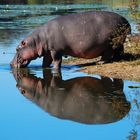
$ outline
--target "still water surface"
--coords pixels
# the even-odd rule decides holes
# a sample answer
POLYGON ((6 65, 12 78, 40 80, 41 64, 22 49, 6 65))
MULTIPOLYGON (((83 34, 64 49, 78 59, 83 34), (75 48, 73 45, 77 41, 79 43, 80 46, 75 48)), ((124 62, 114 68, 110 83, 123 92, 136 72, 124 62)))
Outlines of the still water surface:
POLYGON ((137 1, 135 8, 131 7, 129 0, 125 2, 109 1, 98 2, 84 1, 74 1, 66 5, 64 1, 60 3, 56 1, 48 3, 44 1, 45 5, 39 5, 33 1, 28 1, 28 4, 36 4, 34 5, 0 5, 0 83, 1 87, 0 98, 0 111, 1 109, 0 118, 0 140, 38 140, 42 139, 63 140, 67 139, 68 140, 93 140, 91 139, 100 140, 140 140, 140 83, 136 82, 109 78, 96 75, 90 75, 83 73, 77 71, 79 67, 73 66, 62 66, 61 74, 57 75, 54 73, 52 69, 43 70, 41 67, 42 58, 32 62, 28 69, 15 70, 11 70, 9 64, 15 53, 15 49, 21 39, 28 35, 34 28, 43 24, 59 15, 62 15, 68 13, 75 13, 94 9, 99 10, 107 10, 116 12, 126 17, 129 21, 132 27, 132 33, 134 34, 139 32, 140 3, 137 1))

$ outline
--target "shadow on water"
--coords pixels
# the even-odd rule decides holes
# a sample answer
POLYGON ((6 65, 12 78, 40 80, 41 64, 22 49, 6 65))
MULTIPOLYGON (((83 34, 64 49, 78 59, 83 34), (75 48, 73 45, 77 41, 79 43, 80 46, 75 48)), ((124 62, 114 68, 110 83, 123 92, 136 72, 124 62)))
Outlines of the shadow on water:
POLYGON ((112 123, 120 120, 127 115, 130 109, 130 103, 126 99, 125 95, 123 91, 123 81, 118 79, 112 79, 105 77, 101 77, 101 79, 96 78, 88 76, 82 77, 78 77, 66 80, 63 80, 61 74, 57 75, 52 74, 52 70, 43 70, 43 78, 39 78, 34 75, 29 69, 23 69, 19 70, 13 70, 12 72, 15 79, 17 83, 17 87, 20 91, 25 97, 33 102, 41 108, 50 114, 58 118, 65 119, 87 124, 103 124, 112 123))

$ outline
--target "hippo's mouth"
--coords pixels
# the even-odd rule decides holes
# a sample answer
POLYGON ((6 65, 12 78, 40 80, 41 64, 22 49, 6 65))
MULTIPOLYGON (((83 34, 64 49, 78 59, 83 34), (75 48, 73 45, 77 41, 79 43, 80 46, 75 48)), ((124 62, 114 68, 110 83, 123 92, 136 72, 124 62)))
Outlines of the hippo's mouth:
POLYGON ((15 68, 23 68, 27 66, 30 62, 29 60, 26 60, 22 58, 18 53, 14 58, 12 62, 11 61, 11 66, 15 68))
POLYGON ((22 63, 21 62, 19 67, 23 67, 22 68, 27 66, 29 63, 29 61, 27 60, 23 60, 22 63))

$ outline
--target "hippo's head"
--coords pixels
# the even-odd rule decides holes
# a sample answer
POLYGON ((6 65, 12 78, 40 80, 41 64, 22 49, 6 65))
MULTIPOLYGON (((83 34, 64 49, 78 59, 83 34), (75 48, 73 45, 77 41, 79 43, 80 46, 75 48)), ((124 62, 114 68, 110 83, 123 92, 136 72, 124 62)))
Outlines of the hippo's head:
POLYGON ((25 39, 22 41, 21 42, 18 46, 16 50, 16 54, 13 59, 11 63, 10 62, 11 67, 19 68, 23 67, 26 67, 30 62, 32 60, 36 59, 36 58, 41 56, 42 54, 42 46, 40 45, 39 44, 33 37, 29 36, 29 37, 25 39))

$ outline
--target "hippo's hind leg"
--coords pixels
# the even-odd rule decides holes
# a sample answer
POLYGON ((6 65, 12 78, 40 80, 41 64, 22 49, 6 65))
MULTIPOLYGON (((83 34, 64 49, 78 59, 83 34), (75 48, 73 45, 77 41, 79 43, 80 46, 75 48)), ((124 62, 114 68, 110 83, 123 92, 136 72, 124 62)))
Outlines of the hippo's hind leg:
POLYGON ((126 35, 121 35, 117 37, 116 37, 113 39, 112 40, 113 46, 112 44, 113 52, 113 61, 119 61, 123 55, 124 53, 124 45, 123 45, 125 41, 126 37, 126 35))
POLYGON ((45 68, 50 66, 53 60, 49 51, 45 54, 44 54, 42 67, 45 68))
POLYGON ((97 62, 97 64, 103 64, 107 63, 112 62, 113 54, 113 50, 110 46, 108 49, 104 50, 101 56, 102 56, 100 61, 97 62))
POLYGON ((112 41, 113 55, 113 61, 119 61, 122 57, 124 54, 124 45, 123 45, 127 36, 128 32, 130 32, 131 29, 130 28, 126 29, 126 30, 121 32, 121 34, 117 34, 117 36, 113 38, 112 37, 112 41))
POLYGON ((114 48, 113 49, 113 60, 115 61, 119 61, 122 57, 124 54, 124 48, 123 44, 119 44, 114 48))

